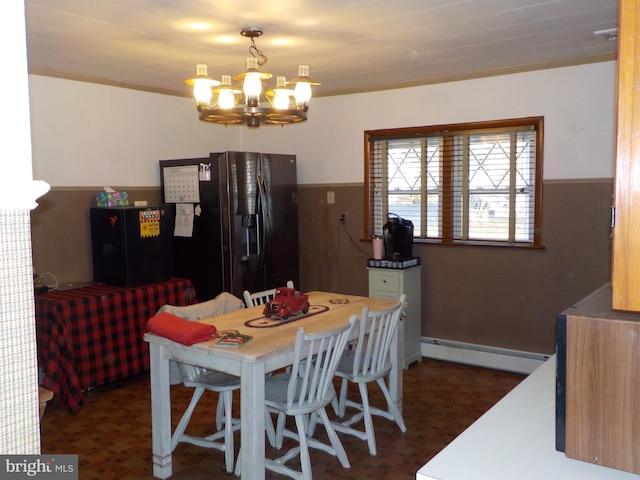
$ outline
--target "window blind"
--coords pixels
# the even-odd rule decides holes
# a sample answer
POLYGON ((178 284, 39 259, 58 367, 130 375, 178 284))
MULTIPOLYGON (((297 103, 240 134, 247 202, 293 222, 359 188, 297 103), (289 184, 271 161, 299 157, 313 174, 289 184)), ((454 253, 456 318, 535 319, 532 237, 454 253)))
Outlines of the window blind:
POLYGON ((411 134, 404 137, 396 132, 391 136, 373 135, 369 137, 368 180, 370 235, 380 235, 388 213, 393 213, 413 222, 415 237, 423 239, 450 242, 483 242, 533 245, 536 241, 536 223, 539 219, 540 191, 539 181, 541 156, 538 143, 541 136, 541 124, 533 123, 481 128, 449 129, 420 133, 412 129, 411 134))

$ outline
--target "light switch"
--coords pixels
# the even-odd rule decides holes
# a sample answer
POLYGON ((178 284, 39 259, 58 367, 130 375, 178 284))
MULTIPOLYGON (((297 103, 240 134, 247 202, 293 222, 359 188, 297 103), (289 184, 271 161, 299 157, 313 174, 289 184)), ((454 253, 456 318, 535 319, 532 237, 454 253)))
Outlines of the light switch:
POLYGON ((335 192, 333 191, 327 191, 327 204, 335 204, 335 192))

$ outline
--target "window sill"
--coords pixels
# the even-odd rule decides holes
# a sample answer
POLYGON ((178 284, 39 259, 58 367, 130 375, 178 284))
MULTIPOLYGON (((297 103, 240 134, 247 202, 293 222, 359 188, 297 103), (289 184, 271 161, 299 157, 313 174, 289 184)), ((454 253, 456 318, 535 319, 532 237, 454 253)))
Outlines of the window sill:
POLYGON ((438 245, 456 247, 491 247, 510 248, 536 250, 543 250, 547 247, 543 245, 538 245, 523 243, 511 242, 513 243, 505 242, 475 241, 446 241, 431 239, 414 238, 414 244, 419 244, 438 245))

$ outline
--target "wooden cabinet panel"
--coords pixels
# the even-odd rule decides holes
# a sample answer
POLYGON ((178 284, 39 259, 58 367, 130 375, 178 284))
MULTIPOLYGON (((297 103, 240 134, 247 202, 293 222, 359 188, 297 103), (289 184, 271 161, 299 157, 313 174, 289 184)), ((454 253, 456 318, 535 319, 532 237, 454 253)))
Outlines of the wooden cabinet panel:
POLYGON ((612 290, 608 284, 568 311, 566 317, 566 434, 565 452, 568 457, 600 465, 640 474, 640 314, 612 311, 609 301, 612 290))
POLYGON ((640 36, 638 32, 640 25, 640 3, 635 0, 621 0, 619 4, 620 12, 618 70, 618 119, 617 152, 615 182, 615 226, 613 230, 612 279, 613 296, 612 301, 614 309, 633 311, 640 311, 640 210, 638 206, 640 202, 640 91, 637 87, 640 82, 640 36))

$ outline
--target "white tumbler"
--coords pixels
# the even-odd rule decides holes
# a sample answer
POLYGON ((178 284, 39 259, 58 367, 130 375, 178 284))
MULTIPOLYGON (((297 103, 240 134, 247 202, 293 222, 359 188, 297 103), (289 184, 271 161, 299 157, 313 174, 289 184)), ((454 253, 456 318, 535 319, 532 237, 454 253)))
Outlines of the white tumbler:
POLYGON ((384 255, 384 246, 383 239, 382 237, 375 235, 372 240, 373 244, 373 255, 374 259, 378 260, 383 259, 384 255))

